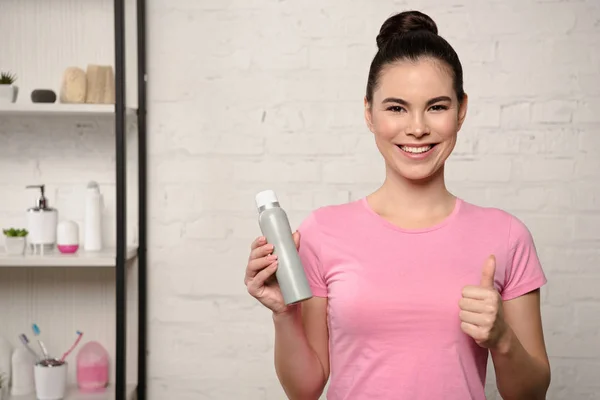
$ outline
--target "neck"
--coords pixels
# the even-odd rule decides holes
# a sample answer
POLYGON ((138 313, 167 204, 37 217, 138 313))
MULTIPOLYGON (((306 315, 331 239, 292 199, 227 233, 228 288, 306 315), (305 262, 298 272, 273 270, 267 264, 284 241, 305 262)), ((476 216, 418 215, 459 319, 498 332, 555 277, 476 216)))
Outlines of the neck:
POLYGON ((384 182, 380 188, 370 196, 373 205, 383 213, 389 216, 394 215, 401 217, 407 217, 419 219, 442 214, 443 215, 451 213, 455 204, 455 197, 446 188, 444 176, 444 169, 442 165, 435 175, 421 181, 414 181, 408 180, 397 174, 390 168, 386 166, 386 177, 384 182))

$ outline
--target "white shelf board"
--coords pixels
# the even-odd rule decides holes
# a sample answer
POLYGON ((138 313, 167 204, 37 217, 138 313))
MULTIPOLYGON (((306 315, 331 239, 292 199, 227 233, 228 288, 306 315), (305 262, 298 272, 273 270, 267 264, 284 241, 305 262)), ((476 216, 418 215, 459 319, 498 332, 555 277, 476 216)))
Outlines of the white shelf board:
MULTIPOLYGON (((115 400, 114 386, 109 386, 105 392, 99 393, 80 393, 78 389, 74 387, 68 389, 68 394, 64 398, 64 400, 115 400)), ((126 398, 128 400, 136 400, 136 385, 127 385, 126 390, 127 393, 126 398)), ((32 394, 33 395, 17 396, 9 396, 7 400, 36 400, 36 396, 32 394)))
MULTIPOLYGON (((0 253, 0 267, 116 267, 116 249, 107 249, 96 252, 87 252, 80 248, 75 254, 63 254, 56 250, 50 253, 43 255, 34 255, 28 254, 20 256, 8 255, 4 252, 0 253)), ((131 260, 137 256, 137 247, 133 246, 126 249, 126 257, 127 261, 131 260)))
MULTIPOLYGON (((58 103, 0 103, 0 115, 9 116, 50 116, 54 115, 59 116, 70 116, 74 117, 81 116, 113 116, 115 113, 115 104, 66 104, 58 103)), ((126 108, 127 115, 135 115, 136 110, 131 108, 126 108)))

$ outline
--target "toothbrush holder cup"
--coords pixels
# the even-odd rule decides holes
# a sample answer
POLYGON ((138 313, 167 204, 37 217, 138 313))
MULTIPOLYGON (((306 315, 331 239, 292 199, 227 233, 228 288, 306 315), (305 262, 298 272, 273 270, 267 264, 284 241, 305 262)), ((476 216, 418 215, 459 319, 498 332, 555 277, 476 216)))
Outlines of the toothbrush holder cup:
POLYGON ((68 366, 67 362, 54 359, 50 359, 36 363, 34 370, 35 387, 38 400, 59 400, 64 399, 67 385, 67 376, 68 366))

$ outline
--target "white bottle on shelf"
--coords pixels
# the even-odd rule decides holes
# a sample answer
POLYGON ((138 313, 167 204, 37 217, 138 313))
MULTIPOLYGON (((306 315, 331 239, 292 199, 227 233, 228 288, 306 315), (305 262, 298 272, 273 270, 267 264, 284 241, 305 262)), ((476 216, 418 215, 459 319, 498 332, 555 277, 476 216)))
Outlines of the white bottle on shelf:
POLYGON ((2 389, 0 389, 0 397, 3 393, 8 394, 7 388, 9 387, 11 380, 11 363, 13 348, 11 344, 4 337, 0 336, 0 377, 2 380, 2 389))
POLYGON ((102 196, 97 183, 93 181, 88 183, 86 192, 85 203, 84 234, 84 247, 85 251, 98 251, 102 250, 102 196))
POLYGON ((34 370, 34 366, 37 360, 23 345, 14 350, 12 357, 12 379, 11 394, 14 396, 22 396, 31 394, 35 392, 34 370))

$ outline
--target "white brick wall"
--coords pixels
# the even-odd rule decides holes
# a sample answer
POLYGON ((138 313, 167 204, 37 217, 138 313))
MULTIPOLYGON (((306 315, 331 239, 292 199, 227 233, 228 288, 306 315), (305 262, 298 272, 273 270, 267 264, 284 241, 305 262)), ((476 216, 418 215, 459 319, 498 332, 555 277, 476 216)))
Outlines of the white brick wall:
MULTIPOLYGON (((466 88, 471 100, 468 118, 447 171, 451 189, 469 201, 506 208, 525 220, 535 236, 550 283, 543 291, 545 332, 552 361, 553 381, 549 399, 600 399, 600 301, 596 288, 600 286, 600 162, 599 119, 600 85, 600 4, 596 1, 529 2, 517 1, 452 1, 443 3, 430 1, 329 1, 278 2, 273 0, 213 1, 150 0, 150 159, 158 162, 151 173, 151 319, 150 392, 153 399, 283 399, 272 365, 272 326, 268 312, 247 295, 241 281, 250 242, 258 233, 252 194, 269 186, 278 191, 296 226, 311 208, 361 197, 377 186, 383 175, 383 164, 363 121, 362 102, 369 62, 374 52, 377 29, 387 16, 408 6, 425 10, 438 22, 440 31, 455 46, 464 64, 466 88)), ((490 383, 490 399, 498 398, 490 383)))

